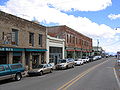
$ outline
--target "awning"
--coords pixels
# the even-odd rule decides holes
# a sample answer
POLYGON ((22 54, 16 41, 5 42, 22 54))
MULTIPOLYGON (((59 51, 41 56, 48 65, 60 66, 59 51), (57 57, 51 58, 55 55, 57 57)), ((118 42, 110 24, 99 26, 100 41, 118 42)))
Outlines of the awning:
POLYGON ((46 49, 25 49, 25 51, 29 51, 29 52, 33 51, 38 52, 43 52, 48 50, 46 49))

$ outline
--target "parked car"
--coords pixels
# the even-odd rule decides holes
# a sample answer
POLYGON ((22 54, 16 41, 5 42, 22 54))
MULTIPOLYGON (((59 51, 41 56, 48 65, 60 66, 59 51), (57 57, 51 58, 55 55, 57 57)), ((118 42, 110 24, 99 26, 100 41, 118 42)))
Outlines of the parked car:
POLYGON ((32 69, 33 70, 28 71, 28 75, 30 76, 33 75, 37 75, 35 74, 39 75, 42 75, 49 72, 51 73, 52 72, 52 68, 50 64, 41 64, 39 65, 38 65, 32 69))
POLYGON ((94 61, 93 60, 93 56, 90 56, 88 57, 90 62, 94 61))
POLYGON ((26 73, 25 72, 24 73, 25 69, 22 64, 18 63, 16 64, 4 64, 0 65, 0 80, 11 79, 12 78, 16 80, 17 81, 21 80, 22 76, 26 73))
POLYGON ((74 63, 75 61, 75 65, 82 65, 83 64, 83 60, 80 58, 76 59, 75 59, 74 63))
POLYGON ((101 59, 103 57, 99 55, 98 58, 99 59, 101 59))
POLYGON ((48 63, 49 69, 50 67, 53 71, 54 69, 54 65, 50 63, 48 63))
POLYGON ((93 58, 93 62, 94 61, 99 59, 99 56, 94 56, 93 58))
POLYGON ((56 65, 56 69, 67 69, 73 67, 74 67, 74 61, 71 61, 67 59, 60 59, 58 64, 56 65))
POLYGON ((87 57, 82 57, 83 62, 85 63, 89 62, 89 58, 87 57))

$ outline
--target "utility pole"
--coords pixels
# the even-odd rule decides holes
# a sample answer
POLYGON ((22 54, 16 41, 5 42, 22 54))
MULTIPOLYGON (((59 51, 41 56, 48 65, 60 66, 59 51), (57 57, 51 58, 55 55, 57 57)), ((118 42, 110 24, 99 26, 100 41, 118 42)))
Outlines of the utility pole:
POLYGON ((97 54, 98 56, 98 52, 99 44, 99 39, 97 39, 97 54))

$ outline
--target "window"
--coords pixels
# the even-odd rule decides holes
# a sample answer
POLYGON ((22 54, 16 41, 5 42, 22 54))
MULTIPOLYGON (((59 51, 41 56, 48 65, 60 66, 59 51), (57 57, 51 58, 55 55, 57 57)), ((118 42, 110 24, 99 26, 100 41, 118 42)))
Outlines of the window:
POLYGON ((78 44, 77 39, 76 37, 76 44, 78 44))
POLYGON ((67 44, 69 41, 69 36, 67 34, 67 44))
POLYGON ((42 34, 39 34, 39 46, 42 47, 42 34))
POLYGON ((34 46, 34 33, 29 33, 29 42, 30 46, 34 46))
POLYGON ((9 66, 5 66, 6 70, 10 70, 9 66))
POLYGON ((18 30, 14 29, 12 29, 12 43, 13 45, 17 45, 18 43, 18 30))
POLYGON ((22 68, 22 65, 20 64, 16 65, 11 65, 12 70, 13 69, 17 69, 22 68))
POLYGON ((0 71, 5 71, 4 66, 0 66, 0 71))
POLYGON ((72 41, 72 36, 70 34, 70 44, 72 41))

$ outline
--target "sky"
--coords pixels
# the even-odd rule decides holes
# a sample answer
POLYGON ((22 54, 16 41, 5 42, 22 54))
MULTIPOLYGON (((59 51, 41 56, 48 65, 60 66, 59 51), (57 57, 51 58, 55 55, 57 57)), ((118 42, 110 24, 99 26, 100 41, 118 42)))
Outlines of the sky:
POLYGON ((115 52, 120 51, 120 0, 0 0, 0 10, 28 20, 30 21, 35 20, 39 21, 40 24, 46 26, 66 25, 71 28, 93 39, 93 46, 97 46, 97 41, 99 41, 99 46, 103 48, 106 52, 113 53, 117 53, 115 52))

